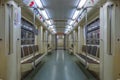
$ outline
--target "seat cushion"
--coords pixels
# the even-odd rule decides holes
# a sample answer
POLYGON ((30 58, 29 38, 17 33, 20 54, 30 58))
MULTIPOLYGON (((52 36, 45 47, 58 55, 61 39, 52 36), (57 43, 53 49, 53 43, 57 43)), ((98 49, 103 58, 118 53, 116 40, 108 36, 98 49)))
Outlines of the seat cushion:
POLYGON ((99 64, 99 63, 89 58, 84 55, 80 54, 78 54, 79 56, 85 60, 87 60, 88 63, 99 64))

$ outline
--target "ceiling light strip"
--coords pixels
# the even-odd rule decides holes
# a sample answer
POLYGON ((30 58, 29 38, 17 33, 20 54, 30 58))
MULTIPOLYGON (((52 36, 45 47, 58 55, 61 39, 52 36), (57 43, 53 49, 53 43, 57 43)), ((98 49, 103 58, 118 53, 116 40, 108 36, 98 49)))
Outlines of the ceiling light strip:
POLYGON ((53 27, 54 26, 50 26, 54 23, 53 22, 51 19, 50 21, 47 13, 44 8, 42 3, 41 0, 35 0, 35 1, 37 5, 41 10, 39 10, 39 11, 43 17, 44 17, 46 21, 45 22, 47 23, 48 27, 49 30, 49 27, 52 27, 52 31, 54 33, 56 33, 56 31, 53 27))
MULTIPOLYGON (((87 0, 80 0, 80 1, 77 7, 78 8, 74 13, 72 19, 69 23, 69 25, 73 26, 72 25, 76 22, 77 17, 80 17, 78 16, 82 14, 84 10, 81 10, 81 9, 85 4, 87 0), (80 7, 80 11, 79 9, 80 7), (73 22, 73 20, 74 20, 74 21, 73 22)), ((65 33, 68 32, 69 28, 68 30, 68 26, 67 29, 66 28, 65 33)))

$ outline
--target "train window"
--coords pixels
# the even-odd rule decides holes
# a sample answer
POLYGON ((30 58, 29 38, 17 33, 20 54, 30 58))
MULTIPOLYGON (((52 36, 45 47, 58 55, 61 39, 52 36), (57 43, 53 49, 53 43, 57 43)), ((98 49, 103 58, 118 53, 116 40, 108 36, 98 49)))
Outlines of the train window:
POLYGON ((34 44, 34 33, 30 31, 22 29, 21 30, 21 44, 24 45, 30 44, 34 44))
POLYGON ((21 23, 22 21, 21 32, 21 44, 24 45, 34 44, 35 38, 35 34, 36 30, 34 26, 30 23, 24 19, 22 17, 21 23))
POLYGON ((100 37, 100 23, 99 18, 95 20, 86 26, 85 30, 86 32, 86 44, 90 46, 87 46, 87 50, 88 54, 96 57, 99 57, 98 45, 101 43, 99 41, 100 37))
POLYGON ((86 44, 97 45, 99 45, 99 40, 100 34, 99 36, 100 31, 99 27, 100 29, 99 19, 96 20, 91 23, 87 25, 86 30, 86 44))

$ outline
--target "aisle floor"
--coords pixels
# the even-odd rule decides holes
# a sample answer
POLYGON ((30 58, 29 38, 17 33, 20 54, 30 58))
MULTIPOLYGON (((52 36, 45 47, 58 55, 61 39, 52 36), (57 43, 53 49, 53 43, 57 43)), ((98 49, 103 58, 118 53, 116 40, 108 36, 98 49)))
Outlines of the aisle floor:
POLYGON ((46 62, 41 68, 35 75, 32 80, 88 80, 84 73, 82 71, 78 66, 71 58, 71 57, 66 51, 62 50, 58 50, 56 51, 50 56, 48 56, 48 58, 46 62))

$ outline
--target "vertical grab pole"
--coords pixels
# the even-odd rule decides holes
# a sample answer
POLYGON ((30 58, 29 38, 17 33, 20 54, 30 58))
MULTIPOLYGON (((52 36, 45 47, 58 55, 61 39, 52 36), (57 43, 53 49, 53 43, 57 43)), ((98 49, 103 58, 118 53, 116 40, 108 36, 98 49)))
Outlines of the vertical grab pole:
MULTIPOLYGON (((87 26, 88 19, 87 8, 85 8, 86 13, 85 22, 85 26, 87 26)), ((87 43, 86 45, 86 69, 87 67, 87 58, 88 50, 87 43)))
MULTIPOLYGON (((35 28, 35 12, 33 12, 33 25, 35 28)), ((33 54, 34 61, 33 63, 33 67, 35 70, 35 51, 33 54)), ((34 7, 34 9, 35 9, 35 8, 34 7)))

